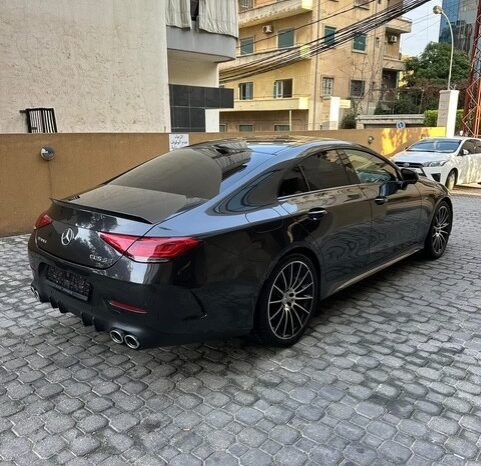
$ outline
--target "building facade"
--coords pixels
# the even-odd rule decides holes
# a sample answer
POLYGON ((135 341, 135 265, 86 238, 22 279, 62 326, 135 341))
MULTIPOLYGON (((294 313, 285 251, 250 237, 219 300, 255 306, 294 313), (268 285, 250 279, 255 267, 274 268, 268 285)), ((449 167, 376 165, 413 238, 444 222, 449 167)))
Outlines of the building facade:
MULTIPOLYGON (((284 67, 237 81, 226 82, 224 86, 234 90, 234 110, 221 112, 221 129, 228 131, 270 131, 336 129, 340 119, 346 112, 373 113, 378 102, 393 89, 397 87, 399 72, 404 69, 399 50, 400 35, 411 31, 411 21, 399 18, 366 34, 360 34, 351 42, 337 46, 325 52, 284 67)), ((220 76, 238 66, 263 58, 267 59, 284 49, 299 49, 299 54, 313 40, 321 37, 324 42, 335 44, 337 31, 356 23, 400 0, 323 0, 286 0, 279 2, 272 0, 240 0, 239 25, 240 29, 236 61, 221 64, 220 76), (338 13, 347 9, 351 10, 345 13, 338 13)))
MULTIPOLYGON (((473 45, 474 27, 477 14, 478 0, 443 0, 442 6, 450 21, 453 31, 454 45, 456 49, 464 51, 470 55, 473 45)), ((451 38, 448 24, 444 16, 442 16, 440 26, 439 41, 451 44, 451 38)))
POLYGON ((0 133, 47 132, 120 132, 219 131, 219 108, 233 106, 233 92, 218 86, 218 63, 234 59, 238 29, 237 0, 222 0, 223 8, 217 8, 217 0, 86 0, 75 2, 68 0, 44 0, 40 2, 0 0, 0 133))

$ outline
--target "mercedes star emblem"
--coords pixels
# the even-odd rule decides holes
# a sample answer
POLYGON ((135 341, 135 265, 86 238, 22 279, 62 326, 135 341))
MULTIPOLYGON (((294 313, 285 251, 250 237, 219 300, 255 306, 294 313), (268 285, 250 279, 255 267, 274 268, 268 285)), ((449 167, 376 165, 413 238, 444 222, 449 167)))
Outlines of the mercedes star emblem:
POLYGON ((62 234, 61 237, 61 241, 62 245, 66 246, 67 245, 73 240, 75 235, 74 234, 73 230, 71 228, 67 228, 62 234))

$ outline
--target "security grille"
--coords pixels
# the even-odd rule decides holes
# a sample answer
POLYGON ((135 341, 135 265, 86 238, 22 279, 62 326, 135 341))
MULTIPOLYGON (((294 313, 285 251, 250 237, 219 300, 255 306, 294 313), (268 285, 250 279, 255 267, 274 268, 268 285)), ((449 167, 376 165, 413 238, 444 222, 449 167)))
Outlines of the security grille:
POLYGON ((30 109, 21 110, 20 112, 26 114, 28 133, 57 133, 57 127, 56 122, 55 113, 53 108, 32 108, 30 109))

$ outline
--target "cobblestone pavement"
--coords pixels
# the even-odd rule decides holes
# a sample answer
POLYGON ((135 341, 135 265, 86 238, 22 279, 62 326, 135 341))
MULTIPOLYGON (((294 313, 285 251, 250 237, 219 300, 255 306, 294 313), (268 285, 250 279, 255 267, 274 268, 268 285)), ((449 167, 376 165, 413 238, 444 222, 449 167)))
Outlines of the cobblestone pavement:
POLYGON ((118 464, 223 465, 298 465, 475 464, 481 461, 481 235, 481 199, 471 196, 456 196, 455 201, 455 225, 447 255, 435 263, 414 257, 326 301, 305 338, 291 349, 266 349, 241 340, 137 351, 113 344, 107 336, 82 325, 77 317, 62 314, 35 301, 28 290, 30 280, 25 236, 0 239, 0 457, 6 464, 118 464))

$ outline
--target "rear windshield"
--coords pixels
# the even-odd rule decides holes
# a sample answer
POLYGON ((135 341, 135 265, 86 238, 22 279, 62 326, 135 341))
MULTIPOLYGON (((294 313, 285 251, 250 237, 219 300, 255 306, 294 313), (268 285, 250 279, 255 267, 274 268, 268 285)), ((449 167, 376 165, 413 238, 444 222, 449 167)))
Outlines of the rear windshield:
POLYGON ((455 152, 458 148, 462 140, 439 139, 441 140, 429 140, 421 141, 413 145, 407 149, 408 151, 421 152, 439 152, 446 153, 455 152))
POLYGON ((224 190, 256 166, 266 160, 267 154, 253 152, 246 146, 228 150, 219 150, 211 146, 206 147, 178 149, 158 157, 135 168, 112 180, 109 184, 131 187, 184 195, 188 198, 210 199, 224 190))

